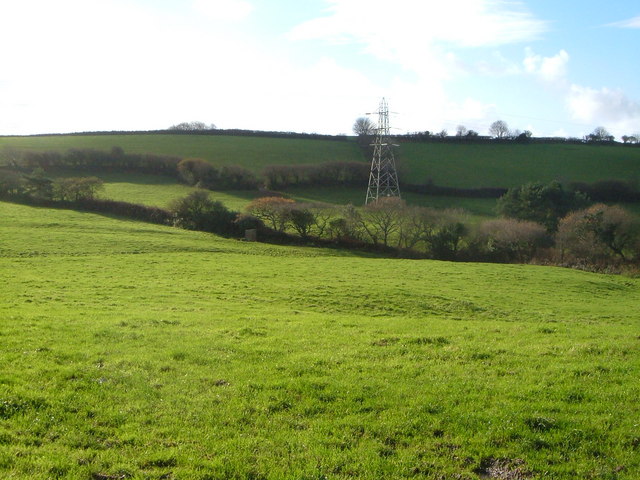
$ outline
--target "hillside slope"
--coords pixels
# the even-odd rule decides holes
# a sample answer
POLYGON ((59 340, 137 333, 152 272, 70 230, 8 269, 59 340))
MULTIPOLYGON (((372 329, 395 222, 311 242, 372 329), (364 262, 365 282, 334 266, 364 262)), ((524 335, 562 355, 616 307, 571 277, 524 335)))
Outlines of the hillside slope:
POLYGON ((126 152, 143 154, 148 153, 173 156, 206 159, 218 165, 240 165, 259 173, 265 166, 277 164, 318 163, 340 160, 353 161, 364 161, 361 151, 354 141, 233 136, 216 135, 212 136, 202 135, 142 134, 116 135, 71 135, 24 137, 0 137, 0 149, 7 147, 22 150, 44 150, 65 151, 72 148, 87 148, 107 151, 116 146, 123 148, 126 152))
MULTIPOLYGON (((404 181, 408 183, 423 183, 431 179, 437 185, 459 187, 512 187, 532 181, 592 182, 605 179, 640 181, 640 147, 619 145, 605 146, 563 144, 545 144, 485 143, 473 144, 402 142, 398 152, 398 163, 404 181)), ((113 146, 119 146, 129 153, 149 153, 202 158, 219 165, 241 165, 258 173, 267 165, 281 164, 288 165, 318 163, 333 161, 368 161, 353 138, 344 140, 295 139, 215 135, 130 134, 126 135, 76 135, 21 137, 0 137, 0 160, 3 147, 24 150, 49 150, 64 151, 71 148, 90 148, 109 151, 113 146)))
POLYGON ((640 182, 640 148, 633 146, 611 145, 539 144, 492 143, 484 144, 407 143, 402 143, 400 150, 400 162, 413 183, 422 183, 430 179, 437 185, 461 187, 513 187, 533 181, 549 182, 555 180, 562 182, 594 182, 605 178, 640 182))
POLYGON ((485 477, 498 467, 516 478, 606 478, 636 478, 640 475, 638 414, 640 359, 637 306, 640 301, 640 280, 535 266, 468 264, 361 257, 345 251, 250 244, 209 235, 97 215, 0 203, 0 341, 0 419, 0 476, 39 478, 336 478, 485 477))

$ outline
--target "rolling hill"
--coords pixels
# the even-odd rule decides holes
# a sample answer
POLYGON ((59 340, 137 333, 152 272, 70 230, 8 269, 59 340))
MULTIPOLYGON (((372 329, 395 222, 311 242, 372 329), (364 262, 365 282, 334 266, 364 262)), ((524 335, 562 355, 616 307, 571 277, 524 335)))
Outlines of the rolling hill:
MULTIPOLYGON (((404 181, 408 183, 423 183, 431 179, 436 185, 467 188, 478 187, 512 187, 532 181, 592 182, 605 179, 640 181, 640 148, 633 146, 613 145, 599 146, 556 143, 544 144, 489 143, 469 144, 409 142, 403 141, 398 153, 398 163, 404 181)), ((147 153, 202 158, 219 165, 240 165, 258 173, 267 165, 281 164, 286 165, 317 163, 333 161, 368 161, 353 138, 342 140, 330 140, 211 135, 131 134, 17 137, 0 137, 0 160, 3 149, 64 151, 71 148, 89 148, 108 151, 115 145, 130 153, 147 153)))
POLYGON ((638 413, 640 350, 637 327, 640 280, 547 267, 394 260, 342 251, 245 243, 209 235, 92 214, 0 203, 0 342, 0 476, 11 478, 348 478, 498 478, 496 471, 515 478, 636 478, 640 475, 638 413))

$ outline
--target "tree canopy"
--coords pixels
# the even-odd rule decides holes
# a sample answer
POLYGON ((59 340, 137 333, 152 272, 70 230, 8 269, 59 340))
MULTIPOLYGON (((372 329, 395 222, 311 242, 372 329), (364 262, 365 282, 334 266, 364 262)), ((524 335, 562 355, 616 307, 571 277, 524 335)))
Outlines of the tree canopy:
POLYGON ((509 137, 510 131, 508 125, 505 121, 501 120, 496 120, 498 121, 493 122, 489 128, 489 133, 494 137, 499 139, 503 139, 509 137))
POLYGON ((375 126, 371 120, 366 117, 360 117, 355 120, 353 127, 353 131, 356 135, 361 136, 369 136, 374 135, 375 131, 375 126))
POLYGON ((191 131, 199 131, 216 129, 217 128, 215 124, 210 124, 208 125, 203 122, 199 121, 194 121, 190 122, 184 122, 173 125, 168 130, 191 131))
POLYGON ((498 213, 505 217, 536 222, 542 224, 551 232, 557 230, 559 220, 570 212, 579 208, 583 208, 588 202, 587 198, 582 193, 564 190, 561 184, 556 181, 546 185, 538 182, 534 182, 515 188, 509 189, 505 195, 498 200, 498 213))

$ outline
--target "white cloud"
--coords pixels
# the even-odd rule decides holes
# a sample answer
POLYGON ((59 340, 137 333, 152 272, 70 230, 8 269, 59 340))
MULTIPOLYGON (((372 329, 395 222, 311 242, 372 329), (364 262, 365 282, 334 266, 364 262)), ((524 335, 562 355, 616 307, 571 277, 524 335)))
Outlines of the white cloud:
POLYGON ((623 91, 605 88, 595 89, 578 85, 572 85, 568 93, 567 104, 572 117, 577 121, 606 126, 614 134, 619 135, 640 130, 640 103, 627 97, 623 91))
POLYGON ((425 2, 421 0, 395 0, 392 6, 386 0, 326 0, 328 7, 325 15, 300 24, 289 32, 288 38, 297 41, 318 41, 329 44, 359 47, 361 53, 401 67, 379 95, 389 97, 391 108, 403 113, 396 120, 400 130, 438 130, 442 128, 453 129, 456 123, 464 123, 475 129, 485 121, 488 114, 494 110, 494 106, 469 98, 454 102, 448 95, 449 82, 456 77, 479 73, 485 76, 498 76, 518 73, 520 67, 496 52, 486 60, 465 61, 458 53, 460 49, 501 46, 535 39, 547 29, 546 23, 536 18, 519 1, 485 0, 459 0, 455 2, 425 2))
POLYGON ((613 23, 606 25, 608 26, 620 28, 640 28, 640 16, 638 16, 633 18, 613 23))
POLYGON ((446 70, 445 50, 456 47, 484 47, 504 45, 534 39, 546 30, 546 24, 536 18, 524 8, 520 2, 487 0, 459 0, 455 2, 425 2, 421 0, 396 0, 391 8, 386 0, 327 0, 329 4, 328 15, 308 21, 294 28, 290 33, 291 39, 318 40, 342 44, 351 43, 362 45, 366 52, 384 60, 395 62, 412 71, 421 72, 446 70))
POLYGON ((180 121, 199 120, 220 124, 223 110, 246 110, 238 101, 244 91, 256 88, 257 71, 269 68, 262 49, 228 31, 203 27, 198 18, 175 15, 172 11, 138 6, 125 1, 61 0, 54 3, 44 0, 23 0, 19 2, 0 2, 0 16, 5 23, 0 32, 0 50, 4 59, 0 73, 0 132, 7 134, 93 130, 165 128, 180 121))
POLYGON ((243 0, 194 0, 192 5, 195 10, 200 13, 205 15, 211 19, 225 21, 235 21, 244 19, 251 14, 254 9, 253 5, 247 1, 243 0))
POLYGON ((545 81, 552 83, 564 80, 567 72, 567 65, 569 61, 569 54, 564 50, 562 50, 552 57, 543 57, 535 53, 530 48, 526 48, 526 57, 523 61, 524 68, 527 73, 533 74, 545 81))

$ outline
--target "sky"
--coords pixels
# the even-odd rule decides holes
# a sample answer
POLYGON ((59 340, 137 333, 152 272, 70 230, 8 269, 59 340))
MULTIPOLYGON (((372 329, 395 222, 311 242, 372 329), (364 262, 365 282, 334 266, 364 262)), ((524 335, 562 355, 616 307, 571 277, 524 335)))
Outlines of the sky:
POLYGON ((511 129, 529 130, 536 136, 582 137, 602 125, 614 136, 640 134, 640 4, 635 0, 596 1, 592 0, 453 0, 447 1, 413 0, 0 0, 0 136, 95 131, 164 129, 181 122, 200 121, 226 129, 232 128, 351 135, 354 120, 376 110, 383 96, 390 105, 392 133, 446 130, 453 135, 460 124, 485 136, 492 122, 503 119, 511 129))

